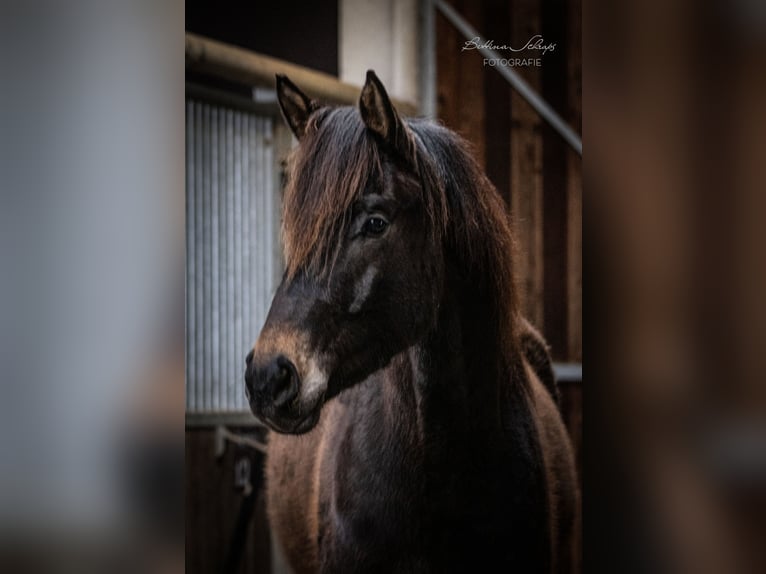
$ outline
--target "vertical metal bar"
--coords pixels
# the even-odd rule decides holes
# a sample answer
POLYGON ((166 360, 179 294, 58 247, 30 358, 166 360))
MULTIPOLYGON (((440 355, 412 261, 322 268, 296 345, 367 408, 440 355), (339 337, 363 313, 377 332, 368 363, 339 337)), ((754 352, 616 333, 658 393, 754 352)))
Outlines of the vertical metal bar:
POLYGON ((227 350, 226 397, 226 406, 231 405, 233 389, 232 381, 233 377, 233 361, 235 349, 235 321, 236 317, 235 296, 235 254, 234 243, 235 239, 234 222, 235 187, 234 168, 234 114, 233 110, 228 110, 226 124, 227 152, 227 215, 226 219, 227 247, 227 329, 228 333, 227 350))
MULTIPOLYGON (((253 216, 256 199, 256 191, 258 174, 255 168, 254 159, 255 143, 254 132, 257 119, 255 115, 250 115, 248 123, 248 155, 247 159, 250 176, 248 191, 247 225, 248 229, 248 259, 247 290, 249 303, 248 320, 248 346, 252 347, 257 337, 256 312, 257 301, 253 289, 253 278, 256 267, 255 260, 255 255, 257 248, 256 230, 254 225, 253 216)), ((246 409, 248 403, 245 401, 246 409)))
POLYGON ((203 230, 203 172, 202 136, 201 131, 202 107, 198 102, 195 106, 195 131, 197 135, 195 139, 195 203, 197 207, 195 215, 195 240, 196 244, 195 255, 195 264, 196 268, 195 283, 196 294, 195 301, 196 330, 195 335, 195 397, 197 409, 203 408, 203 389, 202 380, 204 371, 203 360, 203 327, 204 303, 202 295, 203 291, 203 264, 202 259, 204 247, 203 230))
POLYGON ((206 103, 203 107, 203 121, 200 127, 203 141, 203 162, 202 166, 203 176, 203 199, 202 203, 203 217, 203 228, 202 232, 204 245, 202 254, 203 265, 202 269, 203 277, 203 290, 202 294, 203 304, 202 331, 203 343, 203 374, 202 378, 205 412, 210 409, 212 394, 211 345, 211 314, 213 303, 211 299, 211 223, 210 219, 211 209, 211 197, 210 164, 211 156, 210 143, 210 107, 206 103))
POLYGON ((264 167, 263 164, 263 126, 264 118, 258 118, 256 136, 257 148, 256 157, 258 176, 257 202, 256 221, 258 232, 257 266, 256 283, 256 291, 258 299, 258 318, 259 328, 262 328, 265 309, 265 298, 263 287, 263 282, 265 270, 265 264, 264 253, 265 245, 264 224, 264 205, 265 199, 263 193, 264 167))
POLYGON ((235 328, 232 365, 233 372, 232 381, 232 398, 229 408, 236 410, 238 406, 241 386, 239 375, 240 357, 244 358, 242 330, 243 315, 242 292, 242 238, 243 232, 242 227, 242 151, 242 112, 234 112, 234 159, 235 165, 234 169, 235 185, 234 233, 235 291, 235 311, 234 328, 235 328))
POLYGON ((254 213, 255 221, 255 227, 257 235, 256 252, 256 271, 254 279, 253 288, 258 303, 257 312, 257 317, 258 329, 262 328, 263 310, 264 304, 261 284, 264 270, 263 259, 264 240, 262 220, 263 214, 263 166, 261 158, 262 146, 261 135, 263 118, 256 118, 256 130, 254 135, 256 143, 256 149, 254 155, 256 170, 258 174, 256 194, 256 208, 254 213))
POLYGON ((258 165, 258 151, 259 147, 258 136, 258 130, 261 120, 257 115, 253 120, 253 129, 250 135, 252 147, 250 151, 250 164, 254 174, 250 210, 250 223, 252 227, 251 241, 253 250, 251 259, 252 267, 250 271, 250 295, 253 299, 252 311, 253 315, 253 337, 257 336, 261 328, 261 301, 258 297, 258 276, 260 272, 259 261, 259 252, 262 247, 260 239, 260 227, 258 219, 259 205, 260 200, 261 172, 258 165))
POLYGON ((273 118, 264 118, 264 173, 265 177, 264 192, 266 207, 264 218, 266 223, 267 237, 265 244, 266 262, 265 272, 266 284, 264 297, 269 302, 275 293, 274 272, 274 244, 276 240, 274 210, 274 188, 273 167, 274 163, 273 159, 274 141, 272 129, 273 118))
MULTIPOLYGON (((256 248, 255 229, 253 223, 253 211, 256 199, 256 191, 257 173, 255 169, 253 157, 255 144, 253 135, 255 127, 256 116, 252 114, 248 116, 248 154, 247 159, 249 175, 247 217, 246 216, 248 231, 247 235, 248 249, 248 263, 246 281, 247 296, 249 301, 247 322, 248 326, 248 350, 254 345, 257 335, 255 320, 255 307, 257 302, 253 294, 253 276, 255 267, 254 256, 256 248)), ((246 400, 244 408, 248 407, 246 400)))
POLYGON ((218 163, 219 177, 219 187, 218 191, 219 203, 219 310, 220 350, 219 354, 220 366, 220 377, 216 391, 218 396, 218 410, 224 410, 225 400, 225 389, 227 370, 226 366, 227 332, 227 311, 226 304, 227 300, 226 275, 227 256, 226 227, 226 182, 227 178, 226 165, 226 112, 222 107, 219 111, 218 143, 219 153, 218 163))
POLYGON ((211 149, 210 167, 211 171, 211 200, 210 204, 211 234, 210 248, 211 252, 211 303, 212 307, 211 322, 211 346, 212 384, 209 408, 213 411, 219 411, 221 406, 218 389, 221 382, 220 340, 220 255, 219 236, 220 232, 219 217, 220 170, 219 129, 219 111, 217 107, 213 107, 211 117, 210 141, 211 149))
POLYGON ((196 411, 195 390, 195 382, 196 372, 195 368, 196 352, 194 345, 196 331, 195 310, 195 297, 196 291, 194 282, 196 269, 195 264, 195 199, 194 195, 195 183, 194 155, 195 143, 194 102, 187 100, 186 111, 186 231, 186 245, 187 249, 186 258, 186 370, 186 403, 187 411, 196 411))
POLYGON ((228 111, 222 107, 221 114, 222 123, 220 132, 222 152, 220 169, 222 173, 220 194, 221 208, 221 214, 220 237, 222 249, 221 286, 221 321, 222 339, 221 346, 222 378, 219 389, 221 410, 225 410, 227 397, 226 393, 228 376, 228 349, 230 344, 229 289, 229 246, 228 233, 229 229, 228 218, 229 203, 228 196, 230 187, 229 164, 229 155, 230 149, 227 134, 228 111))
POLYGON ((263 295, 265 307, 269 307, 273 294, 272 290, 273 280, 272 276, 273 268, 273 239, 272 235, 274 222, 271 216, 272 210, 271 167, 270 149, 273 144, 271 136, 271 118, 263 118, 262 125, 262 139, 263 145, 262 168, 263 172, 262 185, 263 211, 262 215, 263 229, 263 267, 262 271, 263 279, 263 295))
MULTIPOLYGON (((242 278, 240 287, 242 291, 242 346, 243 358, 239 363, 239 372, 242 373, 244 369, 244 357, 248 351, 248 347, 251 345, 249 324, 250 320, 249 273, 250 268, 249 261, 250 246, 249 241, 249 225, 248 216, 250 192, 250 181, 249 158, 250 149, 249 138, 249 132, 250 114, 242 113, 242 162, 243 178, 241 211, 240 215, 242 223, 242 278)), ((237 410, 244 410, 244 396, 242 384, 242 378, 240 375, 237 397, 237 410)))
POLYGON ((435 12, 432 0, 420 0, 419 4, 420 30, 420 59, 419 107, 421 115, 432 118, 436 117, 436 45, 435 12))

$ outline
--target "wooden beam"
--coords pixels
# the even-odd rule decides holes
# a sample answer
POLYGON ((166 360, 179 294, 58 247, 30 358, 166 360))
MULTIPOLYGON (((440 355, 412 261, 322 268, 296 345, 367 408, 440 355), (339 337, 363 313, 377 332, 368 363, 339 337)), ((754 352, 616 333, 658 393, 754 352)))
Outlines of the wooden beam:
MULTIPOLYGON (((514 90, 511 94, 511 133, 510 154, 511 210, 517 230, 520 252, 517 262, 517 275, 520 280, 523 310, 528 319, 540 329, 544 330, 544 312, 545 294, 544 290, 543 193, 543 143, 541 134, 542 122, 535 110, 514 90)), ((514 0, 511 4, 511 41, 513 45, 522 45, 535 34, 540 33, 541 26, 540 5, 537 0, 514 0)), ((535 91, 541 91, 541 72, 535 67, 516 69, 535 91)))
MULTIPOLYGON (((251 85, 274 86, 275 74, 285 74, 297 85, 310 96, 324 102, 347 105, 357 105, 361 86, 345 83, 330 75, 257 53, 235 46, 186 32, 185 42, 186 62, 187 68, 219 77, 230 81, 251 85)), ((417 114, 418 110, 416 104, 392 98, 394 104, 404 116, 417 114)))

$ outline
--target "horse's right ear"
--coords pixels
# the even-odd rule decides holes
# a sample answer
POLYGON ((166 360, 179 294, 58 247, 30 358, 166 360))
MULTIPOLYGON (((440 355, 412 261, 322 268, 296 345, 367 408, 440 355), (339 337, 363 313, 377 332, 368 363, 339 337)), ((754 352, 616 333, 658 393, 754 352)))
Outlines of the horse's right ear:
POLYGON ((305 94, 284 75, 276 74, 276 88, 279 104, 284 118, 295 137, 300 141, 305 134, 309 118, 314 111, 319 108, 319 105, 305 94))

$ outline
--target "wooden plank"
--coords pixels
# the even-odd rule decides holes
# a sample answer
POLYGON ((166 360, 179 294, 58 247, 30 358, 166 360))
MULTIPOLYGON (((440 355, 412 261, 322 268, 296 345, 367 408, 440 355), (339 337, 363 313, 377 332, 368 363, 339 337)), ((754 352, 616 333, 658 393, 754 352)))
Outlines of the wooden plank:
MULTIPOLYGON (((567 301, 568 327, 567 360, 582 363, 582 158, 570 149, 567 153, 567 211, 568 231, 567 252, 568 272, 567 301)), ((566 118, 578 133, 582 133, 582 0, 569 0, 568 5, 567 24, 567 49, 568 117, 566 118)))
MULTIPOLYGON (((483 67, 485 111, 485 169, 488 176, 505 200, 510 206, 511 181, 509 160, 511 141, 511 88, 507 81, 492 67, 483 67)), ((510 4, 504 0, 485 0, 483 17, 484 23, 483 33, 490 39, 500 42, 510 38, 510 4)))
MULTIPOLYGON (((582 362, 582 158, 568 148, 566 152, 567 205, 567 357, 571 361, 582 362)), ((567 91, 568 109, 565 118, 578 133, 582 132, 582 0, 568 0, 566 17, 567 27, 567 91)), ((582 459, 582 384, 562 386, 562 411, 573 445, 580 489, 582 493, 583 470, 582 459)), ((582 518, 575 524, 572 572, 582 572, 582 518)))
MULTIPOLYGON (((361 86, 345 83, 330 75, 257 53, 235 46, 186 32, 185 42, 186 58, 186 66, 197 71, 207 73, 231 81, 253 85, 274 86, 275 74, 286 74, 297 85, 312 97, 324 102, 351 105, 357 105, 361 86)), ((416 104, 392 98, 398 110, 404 115, 415 115, 418 109, 416 104)))
MULTIPOLYGON (((523 310, 529 321, 542 330, 544 325, 543 256, 543 145, 541 137, 541 121, 538 115, 521 96, 512 90, 510 102, 511 114, 510 155, 511 210, 516 226, 520 250, 517 262, 517 275, 520 281, 523 310)), ((512 0, 511 5, 511 45, 523 45, 530 37, 540 32, 540 10, 538 0, 512 0)), ((536 91, 540 91, 541 81, 539 67, 515 68, 536 91)))
POLYGON ((436 66, 437 116, 446 126, 452 129, 457 129, 457 122, 459 101, 458 70, 459 44, 460 38, 456 30, 438 10, 435 18, 436 38, 436 66))
MULTIPOLYGON (((471 143, 476 159, 482 167, 486 169, 486 152, 485 129, 486 116, 485 112, 484 89, 485 71, 482 65, 483 57, 476 51, 462 51, 463 38, 459 35, 459 43, 455 45, 454 50, 458 53, 459 99, 457 131, 471 143)), ((455 8, 471 26, 481 29, 482 25, 482 3, 469 0, 452 0, 455 8)), ((453 48, 446 45, 448 50, 453 48)))
MULTIPOLYGON (((437 87, 438 117, 449 127, 457 132, 470 143, 475 156, 481 165, 485 168, 485 141, 484 70, 482 66, 482 57, 475 51, 462 51, 463 37, 442 14, 438 13, 436 19, 437 47, 437 87)), ((481 3, 471 2, 467 0, 454 0, 451 5, 474 26, 478 27, 481 23, 481 3)))
MULTIPOLYGON (((543 282, 545 301, 543 331, 550 346, 555 360, 566 360, 568 348, 568 315, 567 306, 568 270, 567 257, 568 253, 567 186, 567 160, 568 146, 551 127, 544 123, 542 127, 544 176, 543 181, 543 211, 544 215, 543 238, 543 255, 544 259, 543 282)), ((566 22, 562 16, 560 3, 555 0, 542 0, 540 33, 547 39, 561 47, 546 55, 542 71, 542 95, 554 109, 562 113, 566 110, 567 100, 566 22)))

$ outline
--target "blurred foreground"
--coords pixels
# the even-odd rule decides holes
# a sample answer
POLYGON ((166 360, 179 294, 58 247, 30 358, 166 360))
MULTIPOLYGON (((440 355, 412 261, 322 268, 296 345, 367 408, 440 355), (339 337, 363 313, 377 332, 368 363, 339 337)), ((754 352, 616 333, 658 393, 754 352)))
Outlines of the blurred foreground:
POLYGON ((586 530, 592 520, 606 531, 585 554, 596 562, 616 558, 619 572, 766 572, 766 305, 766 5, 762 2, 652 2, 592 3, 584 15, 586 71, 584 75, 586 184, 590 268, 606 285, 605 293, 588 308, 599 317, 599 338, 589 357, 589 374, 598 373, 599 387, 586 387, 586 443, 593 439, 585 459, 597 472, 586 476, 586 530), (598 510, 588 514, 591 501, 598 510))
POLYGON ((0 6, 0 251, 0 345, 2 393, 0 400, 0 571, 179 572, 183 570, 183 473, 184 338, 183 37, 182 2, 9 2, 0 6))

